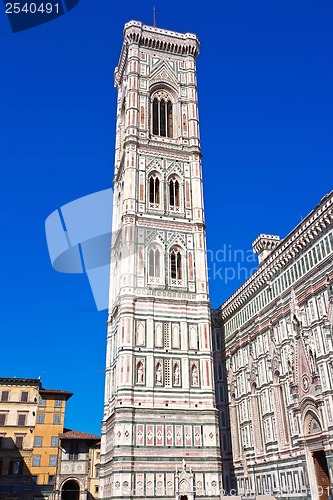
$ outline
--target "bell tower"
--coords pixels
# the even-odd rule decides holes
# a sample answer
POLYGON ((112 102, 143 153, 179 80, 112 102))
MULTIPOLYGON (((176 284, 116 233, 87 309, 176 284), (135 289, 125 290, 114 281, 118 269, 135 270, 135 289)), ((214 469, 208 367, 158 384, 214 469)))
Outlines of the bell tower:
POLYGON ((220 496, 221 478, 217 412, 215 408, 210 326, 210 314, 207 279, 206 250, 196 74, 196 61, 200 43, 194 34, 182 34, 132 21, 124 27, 124 40, 118 65, 115 71, 115 84, 118 90, 111 273, 109 305, 104 416, 103 420, 100 486, 101 497, 105 499, 152 498, 161 497, 178 500, 211 499, 220 496))

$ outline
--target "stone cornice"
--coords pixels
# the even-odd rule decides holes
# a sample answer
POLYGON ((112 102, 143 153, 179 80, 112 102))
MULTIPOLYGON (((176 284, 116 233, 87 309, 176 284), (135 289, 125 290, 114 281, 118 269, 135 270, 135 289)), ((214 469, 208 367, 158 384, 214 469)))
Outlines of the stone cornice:
POLYGON ((189 33, 181 33, 146 25, 138 21, 131 21, 125 24, 124 31, 124 40, 118 65, 115 71, 115 86, 118 87, 122 78, 128 54, 128 46, 133 43, 138 44, 139 46, 154 50, 159 50, 180 56, 191 56, 196 59, 199 53, 199 41, 196 35, 189 33))
POLYGON ((164 219, 149 217, 143 217, 141 218, 137 218, 138 222, 136 227, 150 227, 157 228, 163 230, 171 230, 182 231, 186 233, 195 233, 195 226, 201 227, 204 231, 205 227, 205 223, 197 222, 192 220, 187 223, 183 223, 183 219, 178 219, 174 220, 168 219, 164 219))
POLYGON ((275 274, 292 262, 311 242, 318 238, 323 231, 332 223, 333 217, 333 190, 325 196, 306 218, 299 223, 292 232, 287 235, 285 239, 280 242, 267 259, 263 262, 258 270, 228 299, 220 306, 221 313, 224 320, 234 313, 238 308, 255 295, 262 286, 269 284, 275 274))

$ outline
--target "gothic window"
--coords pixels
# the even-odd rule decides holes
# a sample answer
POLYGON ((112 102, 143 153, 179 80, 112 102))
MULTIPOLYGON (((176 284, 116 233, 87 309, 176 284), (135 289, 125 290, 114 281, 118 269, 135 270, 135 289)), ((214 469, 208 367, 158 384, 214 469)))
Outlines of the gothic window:
POLYGON ((155 204, 159 204, 160 202, 160 183, 159 179, 156 175, 152 175, 149 180, 149 199, 150 203, 155 204))
POLYGON ((148 186, 149 208, 152 209, 160 209, 161 207, 162 194, 161 190, 162 186, 161 181, 159 177, 156 172, 154 172, 149 176, 148 181, 148 186))
POLYGON ((152 129, 153 135, 164 137, 173 138, 173 107, 171 99, 168 93, 164 91, 158 91, 154 96, 152 103, 152 129))
POLYGON ((169 260, 170 272, 171 285, 182 285, 183 281, 182 280, 183 276, 182 275, 182 256, 179 248, 173 248, 170 252, 169 260))
POLYGON ((161 267, 161 252, 156 246, 151 248, 150 249, 148 253, 148 283, 153 284, 161 284, 162 282, 161 267))
POLYGON ((173 211, 179 211, 180 209, 180 185, 179 181, 176 176, 173 176, 169 181, 169 209, 173 211))

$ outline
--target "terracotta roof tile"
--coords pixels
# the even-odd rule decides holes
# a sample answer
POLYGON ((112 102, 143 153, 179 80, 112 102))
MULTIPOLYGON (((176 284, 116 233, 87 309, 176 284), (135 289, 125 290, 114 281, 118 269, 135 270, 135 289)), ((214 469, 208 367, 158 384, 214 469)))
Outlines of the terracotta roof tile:
POLYGON ((43 388, 39 390, 40 395, 41 394, 57 394, 66 396, 66 399, 69 399, 73 394, 73 392, 62 390, 60 390, 43 388))
POLYGON ((100 436, 98 436, 82 432, 69 429, 64 429, 64 433, 60 434, 59 435, 60 439, 80 439, 91 440, 100 441, 100 436))

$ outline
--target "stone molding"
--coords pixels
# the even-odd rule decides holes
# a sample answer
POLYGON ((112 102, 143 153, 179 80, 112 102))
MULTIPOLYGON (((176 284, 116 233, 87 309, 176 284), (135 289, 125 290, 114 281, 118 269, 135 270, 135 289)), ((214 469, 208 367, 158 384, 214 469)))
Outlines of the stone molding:
POLYGON ((138 21, 131 21, 125 24, 124 31, 124 42, 122 48, 118 65, 115 70, 115 86, 118 87, 121 83, 127 58, 129 45, 133 43, 152 50, 158 50, 174 54, 180 56, 192 56, 195 60, 199 54, 199 41, 196 35, 189 33, 181 33, 146 25, 138 21))
POLYGON ((333 190, 320 201, 320 202, 304 220, 283 240, 271 254, 261 265, 259 269, 224 303, 220 307, 223 319, 228 319, 234 312, 254 295, 263 285, 268 285, 274 275, 295 259, 309 244, 312 241, 318 238, 329 226, 333 220, 333 190))

